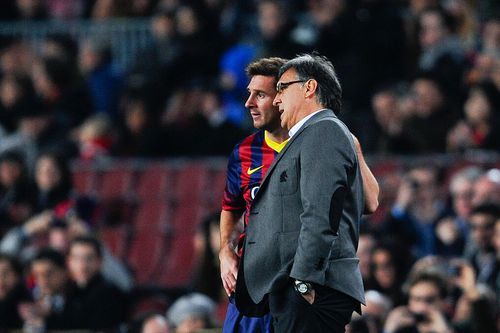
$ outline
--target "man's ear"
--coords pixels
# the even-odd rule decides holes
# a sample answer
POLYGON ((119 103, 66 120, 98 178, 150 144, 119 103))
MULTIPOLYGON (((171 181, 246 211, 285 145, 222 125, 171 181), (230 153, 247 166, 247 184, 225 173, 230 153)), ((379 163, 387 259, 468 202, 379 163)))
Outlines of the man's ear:
POLYGON ((317 87, 317 81, 314 79, 309 79, 305 84, 306 89, 305 93, 305 97, 308 98, 314 95, 316 91, 317 87))

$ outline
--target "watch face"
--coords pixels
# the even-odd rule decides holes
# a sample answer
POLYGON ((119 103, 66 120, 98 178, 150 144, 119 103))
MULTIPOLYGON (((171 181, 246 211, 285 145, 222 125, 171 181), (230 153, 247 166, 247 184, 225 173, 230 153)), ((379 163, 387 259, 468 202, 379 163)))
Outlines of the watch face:
POLYGON ((300 283, 299 285, 298 283, 297 290, 301 293, 306 293, 308 290, 308 286, 304 283, 300 283))

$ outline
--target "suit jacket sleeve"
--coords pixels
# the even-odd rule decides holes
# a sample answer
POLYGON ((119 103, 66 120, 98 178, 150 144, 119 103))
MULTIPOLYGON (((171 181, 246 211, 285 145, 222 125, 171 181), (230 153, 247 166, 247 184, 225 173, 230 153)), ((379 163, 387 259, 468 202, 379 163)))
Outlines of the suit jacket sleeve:
POLYGON ((329 260, 335 259, 340 255, 339 238, 342 232, 347 232, 345 226, 341 226, 343 217, 343 209, 352 195, 350 194, 352 181, 356 174, 357 162, 353 146, 348 136, 347 130, 334 121, 321 121, 306 128, 302 134, 304 136, 300 151, 300 193, 303 212, 300 216, 301 226, 298 243, 290 276, 293 278, 321 284, 325 284, 325 273, 329 260))

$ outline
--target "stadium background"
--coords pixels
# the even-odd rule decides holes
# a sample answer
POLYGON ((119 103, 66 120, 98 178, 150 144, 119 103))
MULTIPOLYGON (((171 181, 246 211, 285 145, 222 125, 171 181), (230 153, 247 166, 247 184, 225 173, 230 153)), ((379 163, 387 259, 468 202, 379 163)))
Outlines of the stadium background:
MULTIPOLYGON (((332 59, 344 90, 342 118, 361 142, 368 161, 381 186, 379 211, 363 220, 363 229, 375 234, 387 232, 386 223, 411 168, 419 164, 438 167, 435 201, 445 206, 448 215, 455 216, 449 182, 453 175, 467 166, 479 166, 483 172, 500 168, 500 9, 497 2, 485 0, 356 0, 233 1, 129 0, 12 0, 3 2, 0 19, 0 154, 12 152, 21 155, 27 166, 27 180, 32 179, 38 154, 54 150, 71 164, 74 196, 86 196, 95 201, 97 213, 87 221, 101 240, 130 270, 138 297, 136 313, 148 307, 164 311, 182 293, 193 290, 202 255, 196 237, 205 218, 219 209, 225 178, 226 158, 234 144, 252 131, 250 118, 244 108, 247 80, 243 69, 252 59, 264 56, 292 57, 298 53, 316 50, 332 59), (476 90, 487 106, 472 100, 476 90), (149 296, 148 304, 139 304, 143 293, 149 296)), ((500 197, 500 176, 493 171, 488 174, 495 186, 496 198, 500 197)), ((23 221, 13 220, 2 225, 3 234, 23 221)), ((218 317, 220 321, 224 302, 221 296, 218 317)), ((413 253, 412 261, 423 255, 413 253)), ((443 254, 434 249, 430 254, 443 254)))

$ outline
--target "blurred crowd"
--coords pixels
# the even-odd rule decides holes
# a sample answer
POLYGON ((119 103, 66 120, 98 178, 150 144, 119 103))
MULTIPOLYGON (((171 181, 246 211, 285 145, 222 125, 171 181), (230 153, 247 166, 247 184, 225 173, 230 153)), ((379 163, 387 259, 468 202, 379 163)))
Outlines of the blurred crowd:
POLYGON ((20 149, 31 159, 40 150, 56 147, 68 156, 87 160, 110 156, 142 157, 212 155, 226 155, 235 143, 251 130, 249 115, 244 108, 247 79, 243 69, 253 59, 265 56, 291 57, 301 52, 315 50, 329 57, 336 67, 343 87, 343 119, 358 137, 367 153, 414 154, 457 152, 473 149, 499 150, 500 24, 500 6, 493 0, 362 0, 226 1, 134 0, 122 1, 102 0, 88 1, 10 0, 1 5, 4 23, 34 21, 50 22, 85 18, 91 25, 115 18, 142 18, 150 21, 151 41, 130 55, 134 60, 128 69, 117 66, 111 36, 91 34, 83 37, 65 33, 49 34, 36 47, 19 37, 3 34, 0 46, 0 151, 20 149))
MULTIPOLYGON (((49 34, 39 45, 0 32, 0 328, 21 328, 33 332, 62 329, 125 330, 132 332, 190 332, 220 324, 217 308, 226 301, 221 288, 217 260, 217 215, 203 220, 193 242, 197 261, 187 288, 169 300, 160 312, 137 313, 133 308, 137 287, 129 263, 120 261, 95 234, 104 211, 97 198, 75 193, 69 163, 70 159, 89 162, 118 158, 228 156, 235 143, 253 130, 245 105, 247 80, 244 69, 251 60, 265 56, 292 57, 298 53, 316 50, 332 59, 343 86, 343 119, 361 142, 365 152, 381 158, 397 155, 426 156, 435 153, 453 153, 452 157, 478 149, 498 158, 500 150, 500 5, 495 0, 259 0, 248 1, 196 0, 3 0, 0 18, 3 24, 26 22, 62 22, 77 19, 96 25, 120 18, 148 20, 152 40, 132 55, 135 60, 128 69, 117 66, 110 36, 91 34, 81 39, 69 33, 49 34)), ((358 253, 367 292, 367 303, 362 316, 353 320, 348 332, 497 332, 500 324, 500 173, 498 161, 484 165, 443 169, 429 162, 378 174, 381 189, 380 210, 363 221, 358 253)))

